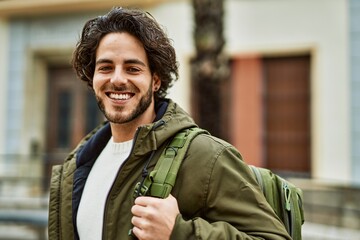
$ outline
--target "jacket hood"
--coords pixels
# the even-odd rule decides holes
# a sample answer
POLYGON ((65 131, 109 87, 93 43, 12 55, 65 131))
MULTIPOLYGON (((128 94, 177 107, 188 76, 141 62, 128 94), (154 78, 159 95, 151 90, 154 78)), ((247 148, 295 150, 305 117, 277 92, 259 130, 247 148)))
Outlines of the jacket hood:
POLYGON ((173 136, 178 132, 184 129, 197 126, 194 121, 186 111, 181 108, 178 104, 169 99, 166 99, 162 102, 158 103, 156 107, 157 117, 153 123, 142 126, 139 127, 134 139, 135 140, 133 149, 135 155, 142 155, 154 150, 158 149, 163 143, 173 136), (166 109, 164 114, 164 109, 166 109))
MULTIPOLYGON (((194 121, 186 111, 181 108, 178 104, 169 99, 165 99, 162 101, 157 103, 155 107, 156 111, 156 118, 153 123, 140 126, 135 133, 134 139, 133 154, 137 156, 141 156, 157 149, 170 138, 183 129, 197 126, 194 121)), ((111 136, 111 131, 109 122, 105 122, 98 127, 87 136, 83 140, 72 153, 77 155, 77 167, 87 164, 91 165, 106 145, 111 136)), ((71 153, 67 160, 71 160, 71 153)))
POLYGON ((167 105, 167 109, 160 120, 154 122, 154 126, 159 125, 154 131, 155 136, 158 141, 165 140, 171 137, 181 130, 193 127, 197 127, 194 121, 186 111, 184 110, 177 104, 171 100, 168 100, 167 105), (162 120, 165 124, 159 124, 162 120))

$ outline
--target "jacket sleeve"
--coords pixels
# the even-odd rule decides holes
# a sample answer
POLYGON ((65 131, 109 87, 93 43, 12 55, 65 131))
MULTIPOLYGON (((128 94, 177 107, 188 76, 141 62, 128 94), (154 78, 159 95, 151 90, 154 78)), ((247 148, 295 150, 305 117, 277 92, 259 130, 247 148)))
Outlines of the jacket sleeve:
POLYGON ((212 146, 212 143, 203 150, 200 145, 185 162, 195 162, 191 158, 198 158, 197 162, 202 162, 203 166, 196 165, 197 172, 193 180, 200 183, 198 184, 194 182, 192 186, 202 186, 191 190, 201 193, 197 200, 201 202, 201 207, 195 211, 198 213, 190 217, 183 214, 178 214, 171 238, 175 240, 203 239, 266 239, 270 240, 291 239, 282 223, 266 200, 252 175, 247 165, 243 161, 240 154, 233 146, 219 142, 222 147, 212 146))

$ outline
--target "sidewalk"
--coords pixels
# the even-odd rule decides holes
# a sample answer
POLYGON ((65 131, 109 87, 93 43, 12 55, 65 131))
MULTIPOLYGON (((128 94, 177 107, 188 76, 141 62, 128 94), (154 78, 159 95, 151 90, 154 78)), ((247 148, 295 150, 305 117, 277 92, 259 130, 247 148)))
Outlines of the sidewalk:
MULTIPOLYGON (((343 228, 339 228, 332 226, 327 226, 319 224, 309 223, 306 222, 303 226, 303 240, 360 240, 360 230, 348 229, 343 228)), ((17 239, 18 240, 38 240, 37 237, 36 232, 24 226, 4 225, 0 225, 0 240, 4 239, 9 240, 17 239)))
POLYGON ((38 240, 38 237, 37 232, 30 228, 26 226, 14 225, 13 224, 9 225, 5 224, 1 224, 0 227, 0 240, 38 240))
POLYGON ((360 230, 354 229, 341 228, 333 226, 329 226, 325 225, 306 222, 305 222, 302 229, 302 239, 305 240, 360 240, 360 230))

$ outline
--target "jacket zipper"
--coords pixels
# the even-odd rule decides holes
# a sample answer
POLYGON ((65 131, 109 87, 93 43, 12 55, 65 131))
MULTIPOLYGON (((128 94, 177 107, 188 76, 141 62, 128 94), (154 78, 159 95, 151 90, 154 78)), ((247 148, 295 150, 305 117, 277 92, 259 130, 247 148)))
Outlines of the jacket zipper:
MULTIPOLYGON (((106 239, 105 222, 104 222, 107 216, 107 212, 109 196, 112 188, 113 188, 116 178, 116 176, 114 181, 111 187, 106 198, 104 209, 103 223, 102 232, 102 239, 106 239)), ((136 131, 134 137, 133 144, 129 155, 126 160, 122 163, 124 164, 130 157, 134 149, 135 143, 139 133, 142 127, 139 127, 136 131)), ((120 171, 121 167, 120 167, 116 175, 117 177, 120 171)))
MULTIPOLYGON (((102 239, 106 239, 106 235, 105 226, 104 220, 105 220, 107 216, 106 212, 107 214, 108 202, 110 193, 115 183, 116 179, 116 178, 121 170, 121 167, 120 167, 117 173, 114 181, 110 189, 106 198, 104 210, 103 224, 102 229, 102 239)), ((130 153, 128 157, 123 163, 122 165, 126 163, 132 154, 138 136, 141 129, 145 128, 144 126, 140 126, 136 131, 133 140, 133 144, 130 153)), ((154 124, 151 130, 153 130, 162 125, 165 124, 165 121, 161 120, 160 121, 154 124)))
POLYGON ((291 202, 291 192, 287 183, 285 182, 283 182, 282 186, 285 203, 284 201, 285 206, 283 214, 284 214, 284 223, 286 227, 286 228, 290 230, 290 234, 292 234, 293 230, 293 228, 291 218, 291 207, 292 209, 291 202))

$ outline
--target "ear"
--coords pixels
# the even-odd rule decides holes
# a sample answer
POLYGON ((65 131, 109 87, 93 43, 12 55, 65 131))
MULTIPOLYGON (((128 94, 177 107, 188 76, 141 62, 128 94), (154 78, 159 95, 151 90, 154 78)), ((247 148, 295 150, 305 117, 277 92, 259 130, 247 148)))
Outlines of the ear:
POLYGON ((156 73, 153 75, 153 91, 155 92, 159 90, 161 85, 161 80, 156 73))

